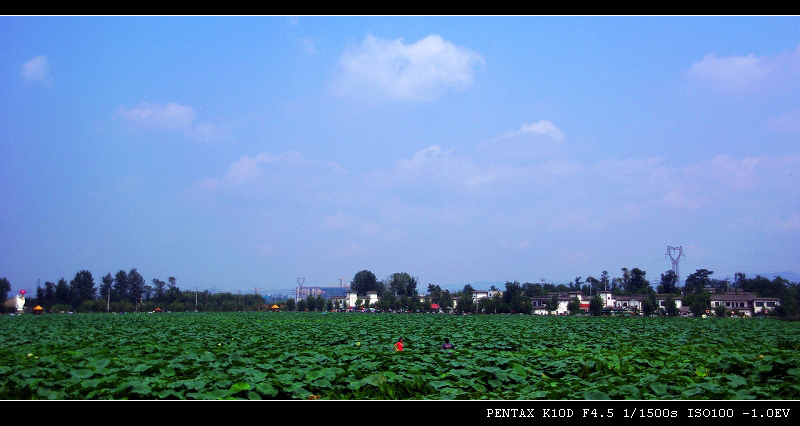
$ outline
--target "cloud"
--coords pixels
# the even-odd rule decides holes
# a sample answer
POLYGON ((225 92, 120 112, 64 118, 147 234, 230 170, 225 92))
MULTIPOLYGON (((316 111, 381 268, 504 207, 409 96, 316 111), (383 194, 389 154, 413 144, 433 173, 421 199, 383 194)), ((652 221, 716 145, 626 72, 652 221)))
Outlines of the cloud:
POLYGON ((175 103, 163 104, 154 104, 143 102, 134 108, 120 107, 118 111, 118 115, 130 123, 143 128, 154 129, 176 130, 187 129, 191 126, 196 116, 194 110, 190 107, 175 103))
POLYGON ((162 104, 143 102, 132 108, 124 106, 119 107, 116 115, 135 128, 150 130, 167 131, 183 131, 186 136, 193 140, 205 142, 212 142, 224 140, 225 136, 223 128, 216 124, 204 123, 194 123, 197 115, 192 107, 175 103, 162 104))
POLYGON ((462 90, 471 86, 474 82, 473 68, 484 63, 483 57, 476 52, 444 40, 439 35, 431 35, 413 44, 404 44, 402 39, 386 40, 369 35, 360 45, 343 54, 339 62, 340 75, 334 90, 341 95, 368 98, 382 97, 402 101, 424 102, 435 100, 448 90, 462 90))
POLYGON ((769 121, 768 125, 771 129, 791 133, 800 134, 800 112, 795 111, 791 111, 780 116, 774 118, 769 121))
POLYGON ((196 191, 205 192, 213 192, 223 188, 234 188, 256 179, 264 173, 266 164, 276 163, 280 161, 295 157, 300 157, 298 153, 289 153, 282 155, 274 156, 267 153, 261 153, 254 156, 243 155, 237 160, 230 164, 226 173, 221 177, 206 177, 194 183, 193 187, 196 191))
POLYGON ((262 164, 275 163, 283 158, 280 156, 273 156, 266 153, 262 153, 254 157, 250 157, 246 155, 241 156, 239 160, 235 162, 231 165, 228 173, 224 179, 234 184, 240 184, 256 177, 261 173, 260 165, 262 164))
POLYGON ((701 60, 694 63, 686 73, 687 78, 709 83, 713 88, 734 92, 746 92, 766 86, 781 87, 785 88, 784 84, 795 81, 797 75, 800 71, 800 46, 796 50, 771 57, 754 55, 719 57, 713 54, 708 54, 701 60))
POLYGON ((27 81, 36 82, 41 82, 47 84, 51 84, 48 76, 49 72, 49 64, 46 56, 38 56, 25 63, 22 68, 22 75, 27 81))
POLYGON ((496 140, 523 137, 521 136, 538 135, 543 135, 548 136, 551 140, 559 143, 565 140, 565 135, 551 122, 546 120, 542 120, 536 123, 524 124, 517 131, 508 131, 501 134, 496 137, 496 140))
POLYGON ((557 157, 562 151, 562 145, 566 138, 565 134, 550 121, 541 120, 537 122, 522 124, 519 129, 502 132, 493 138, 482 147, 484 156, 502 162, 513 162, 537 160, 557 157))

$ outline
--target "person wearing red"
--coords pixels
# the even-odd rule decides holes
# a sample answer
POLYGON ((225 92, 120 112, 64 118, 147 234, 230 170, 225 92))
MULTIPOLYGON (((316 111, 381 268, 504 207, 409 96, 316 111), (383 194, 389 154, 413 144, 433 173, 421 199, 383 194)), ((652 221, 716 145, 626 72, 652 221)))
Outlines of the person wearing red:
POLYGON ((395 344, 394 346, 396 351, 399 352, 399 351, 403 351, 404 345, 403 338, 401 337, 395 344))

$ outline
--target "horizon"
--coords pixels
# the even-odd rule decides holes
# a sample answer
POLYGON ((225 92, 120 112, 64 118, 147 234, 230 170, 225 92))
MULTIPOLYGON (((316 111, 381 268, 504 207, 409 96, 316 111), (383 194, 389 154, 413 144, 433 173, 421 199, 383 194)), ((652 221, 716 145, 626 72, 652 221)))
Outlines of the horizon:
POLYGON ((210 16, 3 16, 0 145, 0 236, 5 248, 0 260, 0 276, 11 281, 12 294, 90 270, 97 284, 104 274, 136 268, 147 281, 176 277, 178 288, 229 291, 295 288, 298 276, 322 286, 370 269, 379 279, 400 271, 444 288, 478 282, 571 282, 607 271, 613 279, 622 268, 642 268, 651 284, 672 267, 666 248, 681 245, 680 281, 698 268, 714 271, 712 278, 798 273, 800 241, 800 16, 627 17, 583 16, 210 16))

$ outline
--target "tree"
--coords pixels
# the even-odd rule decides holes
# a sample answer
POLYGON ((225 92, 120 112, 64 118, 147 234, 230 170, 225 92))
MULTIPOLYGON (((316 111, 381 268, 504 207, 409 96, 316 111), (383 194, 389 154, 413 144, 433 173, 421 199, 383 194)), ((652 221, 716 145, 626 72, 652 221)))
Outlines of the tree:
POLYGON ((96 295, 96 290, 94 280, 90 271, 86 270, 82 270, 76 274, 74 279, 70 283, 70 287, 73 298, 72 305, 76 307, 80 305, 83 301, 93 301, 96 295))
POLYGON ((580 291, 581 289, 582 283, 581 278, 583 278, 579 276, 575 278, 574 285, 571 282, 569 286, 570 287, 570 291, 580 291))
POLYGON ((650 293, 653 291, 648 280, 645 278, 646 272, 638 268, 633 268, 630 272, 630 278, 628 284, 629 289, 628 291, 632 294, 641 294, 650 293))
POLYGON ((62 277, 59 281, 56 286, 56 298, 57 304, 70 305, 72 299, 69 285, 66 280, 62 277))
POLYGON ((532 310, 532 306, 530 302, 530 298, 526 296, 519 282, 518 281, 510 282, 507 281, 505 285, 506 289, 502 295, 502 300, 503 304, 507 305, 512 312, 521 313, 530 313, 532 310))
POLYGON ((168 279, 168 285, 166 293, 167 302, 171 302, 175 300, 179 297, 181 293, 180 289, 177 285, 176 278, 171 275, 168 279))
POLYGON ((602 298, 597 294, 590 299, 589 310, 592 315, 599 316, 602 314, 603 304, 602 298))
POLYGON ((621 290, 624 292, 631 293, 630 281, 631 277, 630 272, 628 268, 623 267, 621 270, 623 274, 622 275, 619 282, 620 282, 621 290))
POLYGON ((108 273, 101 278, 101 284, 99 290, 100 295, 107 303, 107 307, 110 302, 110 297, 114 283, 114 279, 110 273, 108 273))
POLYGON ((609 279, 609 275, 607 271, 603 270, 601 274, 601 276, 599 284, 599 288, 604 291, 606 291, 610 290, 609 285, 610 284, 609 279))
POLYGON ((580 300, 576 297, 571 300, 567 303, 567 308, 571 315, 573 315, 577 314, 580 308, 580 300))
POLYGON ((677 275, 674 270, 669 270, 661 274, 659 286, 658 284, 657 288, 657 292, 670 294, 671 293, 679 293, 680 291, 677 285, 677 275))
POLYGON ((315 297, 309 294, 306 298, 305 301, 306 309, 310 311, 315 311, 317 310, 316 299, 315 297))
POLYGON ((132 268, 128 274, 129 296, 129 300, 134 303, 140 302, 143 295, 145 291, 145 281, 143 277, 138 272, 136 268, 132 268))
POLYGON ((2 277, 1 279, 0 277, 0 301, 4 302, 8 299, 8 294, 11 290, 11 286, 9 281, 6 277, 2 277))
POLYGON ((557 310, 559 305, 559 301, 557 295, 553 294, 546 302, 545 307, 548 312, 548 313, 553 312, 557 310))
POLYGON ((114 280, 113 293, 112 300, 127 300, 129 296, 129 290, 128 275, 126 271, 121 270, 116 273, 114 280))
POLYGON ((707 286, 710 286, 711 282, 709 277, 713 272, 706 269, 697 269, 695 273, 690 274, 686 279, 684 287, 684 295, 694 294, 698 294, 704 291, 707 286))
POLYGON ((387 286, 389 290, 402 298, 405 297, 418 297, 417 288, 417 278, 405 272, 391 274, 388 280, 388 284, 387 286))
POLYGON ((154 291, 153 300, 158 302, 162 302, 166 300, 166 282, 157 278, 153 278, 152 283, 153 281, 153 285, 154 291))
POLYGON ((676 316, 680 313, 676 303, 675 299, 672 294, 668 294, 665 299, 665 310, 667 315, 672 316, 676 316))
POLYGON ((642 311, 644 315, 649 316, 653 314, 657 310, 658 306, 654 293, 650 293, 644 300, 642 304, 642 311))
POLYGON ((585 281, 586 285, 585 288, 587 289, 582 289, 584 294, 590 295, 592 294, 596 294, 599 289, 600 281, 592 276, 588 276, 585 281))
POLYGON ((380 289, 377 278, 376 278, 375 274, 368 270, 363 270, 355 274, 355 275, 351 283, 350 288, 358 294, 358 295, 363 296, 369 291, 379 291, 380 289))

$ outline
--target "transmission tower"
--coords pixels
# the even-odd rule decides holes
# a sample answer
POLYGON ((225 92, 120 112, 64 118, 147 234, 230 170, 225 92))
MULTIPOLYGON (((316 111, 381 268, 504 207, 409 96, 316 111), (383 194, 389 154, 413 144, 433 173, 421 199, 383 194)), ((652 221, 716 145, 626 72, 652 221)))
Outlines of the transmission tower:
POLYGON ((675 274, 679 283, 679 269, 678 264, 681 257, 685 257, 682 252, 682 246, 675 247, 667 246, 667 252, 665 256, 670 258, 672 262, 672 270, 675 274))

